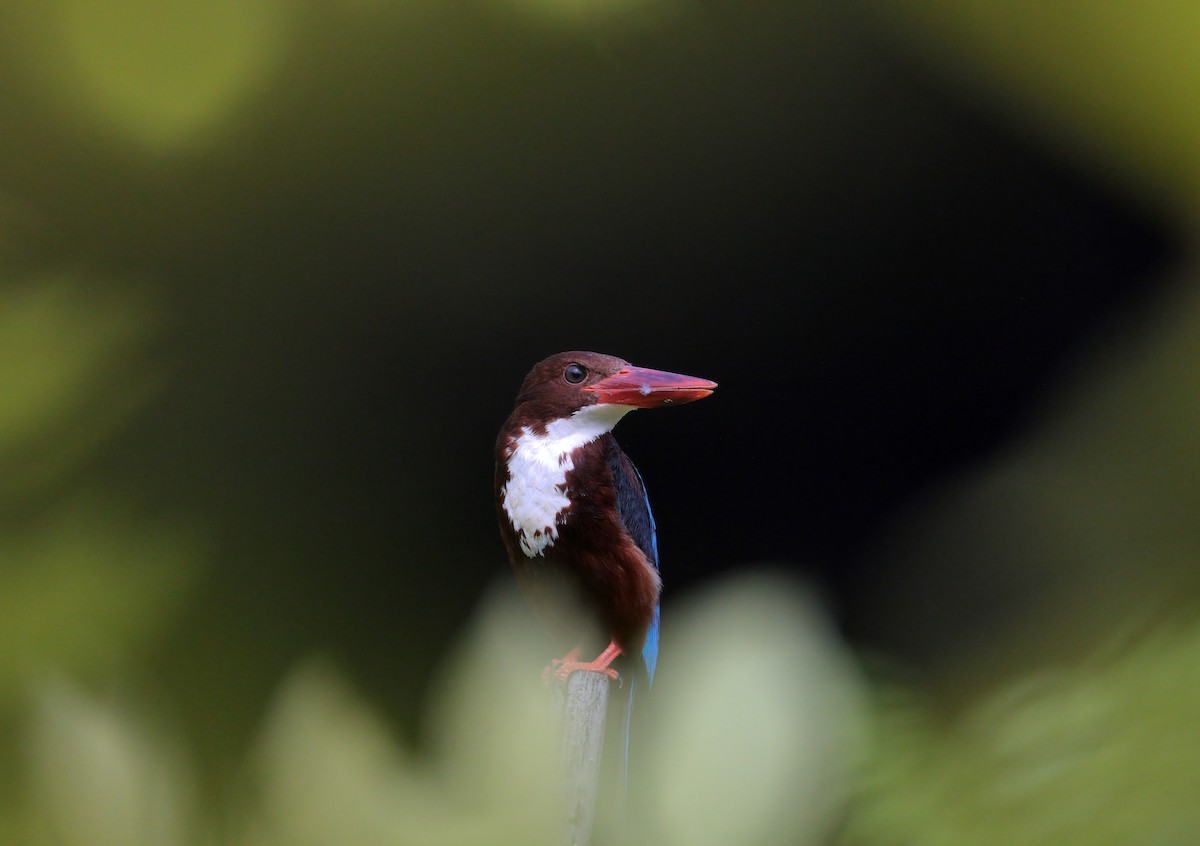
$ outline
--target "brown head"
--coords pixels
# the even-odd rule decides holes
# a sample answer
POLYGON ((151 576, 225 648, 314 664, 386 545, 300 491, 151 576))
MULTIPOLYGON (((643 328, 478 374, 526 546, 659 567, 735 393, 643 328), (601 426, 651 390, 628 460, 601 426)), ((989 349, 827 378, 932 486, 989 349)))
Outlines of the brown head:
POLYGON ((554 420, 567 418, 588 405, 604 404, 634 408, 654 408, 691 402, 707 396, 718 386, 709 380, 635 366, 617 357, 593 352, 571 351, 551 356, 538 363, 526 377, 517 396, 514 416, 519 409, 522 417, 535 426, 554 420))

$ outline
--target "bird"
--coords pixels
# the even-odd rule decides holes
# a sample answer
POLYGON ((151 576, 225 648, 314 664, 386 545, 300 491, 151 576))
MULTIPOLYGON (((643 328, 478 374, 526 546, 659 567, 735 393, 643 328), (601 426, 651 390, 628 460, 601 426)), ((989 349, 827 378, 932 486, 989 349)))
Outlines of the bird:
MULTIPOLYGON (((661 583, 656 528, 641 475, 611 433, 623 416, 637 409, 680 405, 708 397, 718 385, 710 380, 635 366, 616 356, 584 351, 569 351, 550 356, 534 366, 524 380, 496 442, 495 500, 500 532, 519 586, 552 631, 573 648, 547 668, 548 677, 564 681, 575 671, 594 671, 618 680, 617 658, 652 683, 658 659, 661 583), (607 639, 607 644, 594 659, 582 660, 584 646, 597 647, 607 639)), ((629 684, 631 702, 637 675, 629 684)))

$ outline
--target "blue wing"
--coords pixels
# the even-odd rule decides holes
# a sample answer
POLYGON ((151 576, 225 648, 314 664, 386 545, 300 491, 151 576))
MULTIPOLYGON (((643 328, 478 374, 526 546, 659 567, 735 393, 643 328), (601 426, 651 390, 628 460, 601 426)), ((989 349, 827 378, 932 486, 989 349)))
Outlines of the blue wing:
MULTIPOLYGON (((658 653, 659 641, 660 603, 656 603, 642 652, 643 660, 647 671, 648 681, 652 683, 655 671, 658 653)), ((634 466, 635 473, 642 488, 642 498, 649 524, 650 550, 646 554, 657 571, 659 567, 656 526, 653 515, 640 473, 634 466)))
MULTIPOLYGON (((656 527, 640 472, 614 442, 610 462, 617 498, 617 503, 623 527, 657 571, 659 564, 656 527)), ((659 642, 660 606, 656 603, 646 635, 642 656, 648 685, 652 683, 657 661, 659 642)), ((629 749, 632 724, 633 703, 638 681, 636 670, 629 673, 628 698, 625 715, 624 751, 626 788, 628 788, 629 749)))
MULTIPOLYGON (((617 503, 623 527, 657 571, 659 565, 656 526, 642 478, 636 467, 622 451, 615 446, 610 458, 617 498, 617 503)), ((642 656, 648 679, 651 683, 655 672, 658 653, 660 609, 656 604, 646 635, 642 656)))

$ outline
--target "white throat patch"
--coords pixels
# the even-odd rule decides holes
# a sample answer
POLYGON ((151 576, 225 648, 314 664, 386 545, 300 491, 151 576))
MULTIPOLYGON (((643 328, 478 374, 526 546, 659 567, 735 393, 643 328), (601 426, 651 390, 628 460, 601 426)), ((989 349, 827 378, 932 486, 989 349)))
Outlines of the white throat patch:
POLYGON ((503 508, 518 537, 521 548, 527 557, 539 556, 556 541, 562 513, 571 503, 566 494, 566 476, 574 467, 572 456, 574 450, 595 440, 612 429, 633 406, 614 404, 595 404, 582 408, 569 417, 553 420, 547 425, 545 434, 538 435, 526 426, 505 450, 509 478, 502 491, 503 508))

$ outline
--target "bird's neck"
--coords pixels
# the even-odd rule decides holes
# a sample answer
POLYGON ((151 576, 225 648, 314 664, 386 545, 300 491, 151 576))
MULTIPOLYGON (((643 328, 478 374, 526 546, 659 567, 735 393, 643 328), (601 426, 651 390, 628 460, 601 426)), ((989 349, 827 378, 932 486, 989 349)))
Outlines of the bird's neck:
POLYGON ((612 430, 624 415, 633 410, 632 406, 609 404, 596 404, 584 407, 569 416, 550 420, 540 427, 522 425, 510 438, 515 454, 521 454, 523 458, 548 466, 560 466, 564 457, 612 430))

